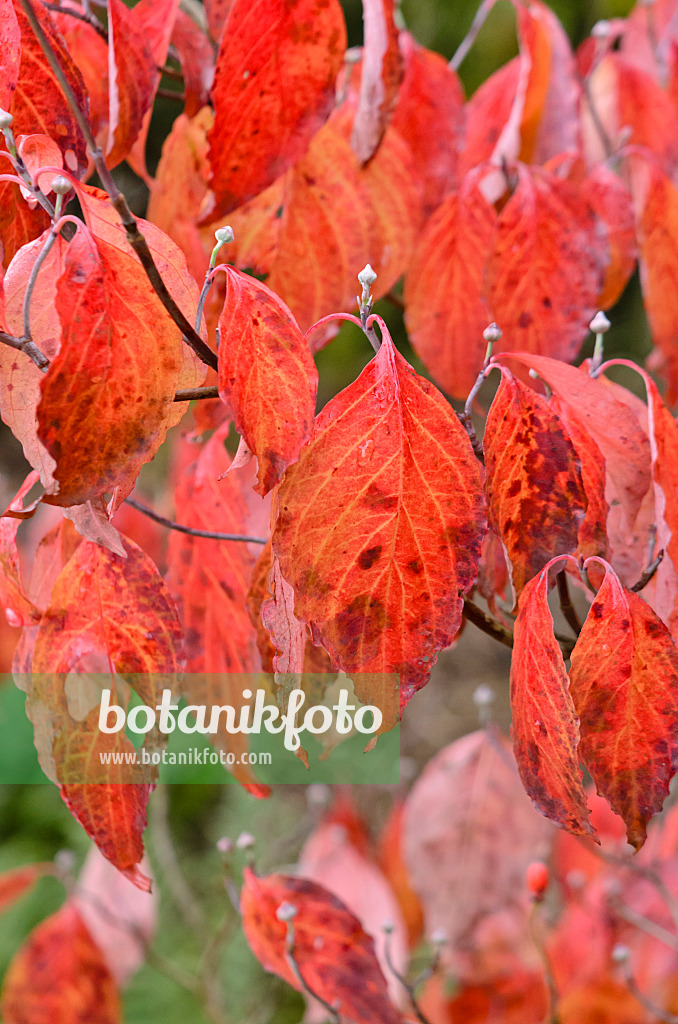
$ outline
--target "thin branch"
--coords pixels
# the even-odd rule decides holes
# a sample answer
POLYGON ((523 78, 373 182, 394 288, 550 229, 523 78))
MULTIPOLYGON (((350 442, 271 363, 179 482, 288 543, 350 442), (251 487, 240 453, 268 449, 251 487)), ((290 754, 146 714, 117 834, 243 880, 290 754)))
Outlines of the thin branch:
POLYGON ((184 103, 186 98, 185 93, 160 87, 156 91, 156 95, 161 98, 173 100, 184 103))
POLYGON ((571 599, 566 571, 563 569, 556 575, 556 581, 560 607, 563 616, 570 627, 577 638, 581 632, 582 626, 579 620, 578 616, 571 599))
POLYGON ((649 583, 655 574, 664 557, 665 551, 662 549, 643 573, 639 579, 630 589, 632 592, 638 593, 643 590, 645 586, 649 583))
POLYGON ((288 965, 295 976, 302 990, 308 995, 320 1003, 330 1016, 331 1020, 336 1024, 341 1024, 341 1018, 337 1010, 333 1007, 325 1000, 307 983, 302 974, 299 966, 294 956, 292 949, 288 949, 286 953, 286 958, 288 965))
POLYGON ((478 628, 501 643, 505 646, 512 648, 514 644, 514 637, 512 632, 507 629, 480 609, 469 598, 464 599, 463 613, 464 617, 478 628))
POLYGON ((589 79, 584 77, 582 84, 584 94, 594 128, 599 137, 607 159, 613 157, 615 153, 615 149, 609 136, 601 121, 598 111, 592 97, 589 79))
POLYGON ((652 1002, 638 987, 631 973, 627 972, 625 976, 626 983, 629 990, 636 1000, 647 1010, 662 1024, 678 1024, 678 1017, 663 1009, 652 1002))
POLYGON ((178 402, 194 400, 214 399, 219 397, 218 385, 209 386, 186 389, 177 391, 173 400, 174 402, 178 402))
POLYGON ((205 933, 205 919, 199 902, 192 892, 180 868, 168 820, 168 800, 166 785, 158 785, 149 805, 151 824, 152 847, 175 903, 182 913, 186 922, 201 944, 205 933))
POLYGON ((51 3, 46 0, 41 0, 42 6, 47 9, 54 12, 66 15, 90 25, 108 43, 108 35, 104 26, 94 15, 79 11, 69 7, 65 7, 58 4, 51 3))
POLYGON ((468 32, 449 63, 450 67, 456 72, 472 47, 481 29, 496 0, 482 0, 482 1, 474 17, 472 23, 468 32))
POLYGON ((539 904, 535 901, 532 906, 529 916, 529 929, 532 940, 543 966, 544 974, 548 992, 549 1006, 548 1004, 547 1018, 548 1024, 560 1024, 560 1017, 558 1013, 558 993, 551 963, 545 944, 539 930, 538 917, 538 908, 539 904))
POLYGON ((386 964, 389 970, 406 992, 415 1015, 421 1024, 431 1024, 430 1020, 423 1012, 416 998, 414 986, 410 984, 404 976, 398 971, 393 963, 391 953, 391 930, 385 934, 384 951, 386 964))
POLYGON ((124 499, 128 505, 161 525, 173 530, 192 536, 209 539, 253 543, 265 545, 269 539, 259 537, 202 530, 184 525, 168 519, 160 515, 141 503, 131 498, 124 499))
POLYGON ((185 341, 206 365, 217 368, 217 356, 203 340, 186 318, 170 294, 159 272, 144 236, 139 230, 136 218, 131 212, 124 196, 118 189, 105 162, 104 155, 94 139, 89 123, 78 103, 77 99, 53 49, 36 16, 30 0, 19 0, 33 31, 58 82, 84 137, 103 186, 125 229, 129 243, 134 249, 152 286, 165 308, 182 332, 185 341))
POLYGON ((0 343, 26 354, 42 372, 46 372, 50 365, 50 361, 34 343, 33 341, 27 338, 17 338, 0 330, 0 343))
POLYGON ((158 68, 159 72, 163 75, 173 80, 183 83, 184 81, 184 77, 181 71, 166 65, 158 68))

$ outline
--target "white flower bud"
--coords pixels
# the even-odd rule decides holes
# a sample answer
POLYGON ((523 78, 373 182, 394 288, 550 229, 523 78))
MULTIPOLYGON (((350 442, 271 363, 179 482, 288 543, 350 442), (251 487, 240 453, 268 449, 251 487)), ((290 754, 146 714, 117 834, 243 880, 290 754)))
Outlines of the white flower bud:
POLYGON ((598 311, 591 321, 589 327, 592 332, 598 334, 603 334, 607 332, 611 326, 610 322, 603 311, 598 311))
POLYGON ((491 323, 483 332, 483 338, 488 344, 492 343, 493 344, 500 341, 503 333, 496 323, 491 323))
POLYGON ((358 275, 359 282, 364 288, 369 289, 376 280, 377 279, 377 275, 369 263, 368 263, 362 271, 358 275))
POLYGON ((276 918, 282 922, 287 922, 292 920, 298 915, 298 908, 289 902, 282 902, 276 911, 276 918))
POLYGON ((56 175, 51 182, 51 189, 58 195, 66 195, 72 188, 71 183, 64 175, 56 175))
POLYGON ((13 122, 13 116, 9 112, 4 110, 5 109, 0 108, 0 130, 4 130, 10 128, 13 122))
POLYGON ((227 244, 234 241, 234 232, 230 226, 225 226, 215 230, 215 237, 217 241, 222 244, 227 244))

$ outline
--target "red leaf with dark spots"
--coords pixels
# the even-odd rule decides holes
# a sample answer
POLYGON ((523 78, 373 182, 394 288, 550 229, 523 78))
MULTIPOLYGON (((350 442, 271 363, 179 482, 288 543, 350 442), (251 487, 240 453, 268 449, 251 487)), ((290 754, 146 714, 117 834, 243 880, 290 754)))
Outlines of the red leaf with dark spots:
POLYGON ((158 77, 153 55, 147 36, 137 18, 135 10, 129 10, 121 0, 107 0, 109 25, 109 136, 105 154, 108 168, 116 167, 128 154, 141 131, 145 115, 152 104, 158 77))

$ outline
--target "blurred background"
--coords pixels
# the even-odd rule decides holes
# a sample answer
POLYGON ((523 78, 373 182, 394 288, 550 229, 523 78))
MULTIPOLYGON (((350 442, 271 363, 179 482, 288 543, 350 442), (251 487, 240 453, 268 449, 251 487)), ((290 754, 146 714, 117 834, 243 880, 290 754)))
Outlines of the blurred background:
MULTIPOLYGON (((171 836, 182 871, 195 889, 213 927, 227 908, 217 839, 247 830, 257 837, 257 864, 263 870, 291 867, 330 794, 303 787, 277 787, 270 801, 256 801, 237 786, 172 786, 151 800, 152 818, 148 844, 156 868, 165 860, 159 846, 171 836)), ((376 833, 392 805, 424 763, 447 743, 479 726, 479 709, 474 697, 481 685, 498 725, 507 730, 509 651, 468 625, 455 648, 441 655, 428 686, 411 701, 402 728, 402 782, 400 787, 355 786, 355 798, 376 833)), ((73 851, 77 868, 90 845, 51 784, 0 786, 0 871, 35 860, 51 860, 59 850, 73 851)), ((222 972, 231 1021, 291 1024, 302 1017, 302 999, 276 979, 264 976, 247 949, 238 926, 229 927, 224 945, 222 972)), ((132 1024, 200 1024, 204 1019, 194 997, 154 965, 142 968, 125 993, 125 1020, 132 1024)), ((407 27, 421 43, 451 58, 468 30, 477 6, 476 0, 402 0, 402 14, 407 27)), ((498 2, 459 71, 468 96, 498 67, 517 53, 514 12, 510 4, 498 2)), ((348 325, 317 358, 321 384, 320 406, 354 379, 372 355, 362 333, 348 325)), ((45 879, 33 893, 3 916, 0 932, 0 976, 30 929, 61 903, 64 894, 55 879, 45 879)), ((17 766, 18 776, 33 770, 39 778, 30 727, 23 710, 23 698, 6 675, 0 684, 0 747, 17 766)), ((651 346, 636 277, 610 315, 613 327, 606 339, 606 351, 643 361, 651 346)), ((157 950, 190 969, 194 966, 199 949, 177 913, 175 894, 159 868, 160 915, 157 950)), ((598 20, 627 15, 631 0, 550 0, 576 47, 598 20)), ((27 472, 20 448, 5 427, 0 425, 0 500, 7 503, 27 472)), ((159 99, 149 139, 148 169, 153 170, 178 105, 159 99)), ((400 350, 423 372, 407 341, 398 309, 383 300, 376 309, 384 317, 400 350)), ((124 166, 115 174, 140 215, 144 212, 145 188, 124 166)), ((361 43, 362 17, 360 0, 343 0, 352 46, 361 43)), ((18 631, 9 628, 0 614, 0 671, 7 672, 18 631)), ((144 485, 150 493, 162 490, 164 466, 161 457, 144 472, 144 485)), ((166 538, 153 526, 160 563, 166 538)), ((45 528, 33 520, 21 528, 27 535, 45 528)))

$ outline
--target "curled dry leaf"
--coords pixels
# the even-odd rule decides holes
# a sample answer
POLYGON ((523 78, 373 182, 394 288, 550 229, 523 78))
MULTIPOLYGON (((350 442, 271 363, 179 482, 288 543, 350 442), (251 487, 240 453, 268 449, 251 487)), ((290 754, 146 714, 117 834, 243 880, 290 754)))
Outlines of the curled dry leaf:
POLYGON ((669 784, 678 767, 678 651, 666 627, 642 597, 626 589, 609 566, 601 560, 595 559, 606 573, 572 654, 570 688, 580 723, 580 757, 595 781, 598 791, 625 821, 629 843, 639 850, 645 841, 648 820, 659 812, 668 793, 669 784))
POLYGON ((394 22, 394 0, 363 0, 364 44, 362 51, 362 68, 359 98, 351 138, 352 149, 361 165, 366 164, 374 155, 380 144, 391 116, 404 70, 403 58, 399 47, 398 32, 394 22))
POLYGON ((305 621, 336 663, 347 672, 383 673, 386 687, 388 674, 399 674, 401 707, 426 683, 439 650, 450 644, 461 622, 462 596, 475 582, 485 526, 479 469, 467 436, 453 410, 431 383, 418 376, 398 353, 382 323, 383 341, 378 353, 355 382, 326 405, 317 418, 313 437, 281 484, 273 543, 283 574, 295 589, 295 615, 305 621))
POLYGON ((289 958, 288 926, 295 936, 292 951, 301 978, 312 992, 337 1010, 340 1015, 359 1024, 402 1024, 402 1017, 389 1001, 386 981, 378 963, 372 938, 366 933, 357 917, 329 891, 313 881, 281 875, 257 877, 250 868, 245 868, 241 898, 242 925, 250 948, 266 970, 276 974, 297 990, 303 989, 289 958), (284 919, 287 908, 290 913, 289 923, 284 919))
POLYGON ((121 1024, 121 1010, 119 993, 101 952, 93 940, 75 905, 69 902, 53 915, 37 926, 12 960, 5 978, 0 1005, 5 1024, 26 1024, 30 1022, 46 1021, 73 1024, 84 1019, 90 1024, 121 1024))

